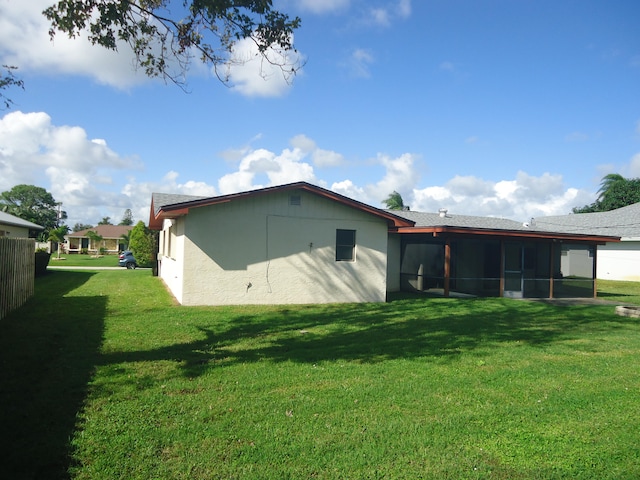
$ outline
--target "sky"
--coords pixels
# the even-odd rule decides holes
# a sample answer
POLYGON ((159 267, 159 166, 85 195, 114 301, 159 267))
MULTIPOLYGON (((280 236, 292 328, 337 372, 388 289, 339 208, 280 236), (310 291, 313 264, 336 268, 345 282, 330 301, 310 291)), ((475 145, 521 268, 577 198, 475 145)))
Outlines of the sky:
MULTIPOLYGON (((77 223, 94 225, 107 216, 116 224, 130 208, 136 221, 148 222, 152 192, 215 196, 304 180, 380 208, 390 193, 397 190, 412 210, 434 212, 445 207, 450 214, 493 216, 522 221, 546 215, 559 215, 595 201, 603 175, 616 172, 628 178, 640 178, 640 1, 629 0, 274 0, 275 8, 302 19, 289 59, 302 66, 292 80, 253 61, 228 69, 230 83, 222 84, 208 67, 192 64, 183 89, 159 79, 150 79, 135 68, 132 55, 123 45, 116 53, 91 45, 84 36, 71 40, 60 34, 50 41, 47 22, 40 12, 54 0, 0 0, 0 63, 15 66, 25 88, 2 91, 15 102, 9 110, 0 110, 0 192, 22 183, 43 187, 63 204, 69 227, 77 223)), ((243 58, 252 58, 249 44, 240 41, 235 52, 243 58)))

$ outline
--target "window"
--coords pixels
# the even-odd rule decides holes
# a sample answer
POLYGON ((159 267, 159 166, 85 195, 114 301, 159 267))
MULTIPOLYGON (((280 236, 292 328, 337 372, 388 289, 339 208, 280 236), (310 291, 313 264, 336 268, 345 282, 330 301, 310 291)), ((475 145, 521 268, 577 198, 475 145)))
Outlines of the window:
POLYGON ((355 261, 356 230, 348 230, 336 229, 336 261, 355 261))

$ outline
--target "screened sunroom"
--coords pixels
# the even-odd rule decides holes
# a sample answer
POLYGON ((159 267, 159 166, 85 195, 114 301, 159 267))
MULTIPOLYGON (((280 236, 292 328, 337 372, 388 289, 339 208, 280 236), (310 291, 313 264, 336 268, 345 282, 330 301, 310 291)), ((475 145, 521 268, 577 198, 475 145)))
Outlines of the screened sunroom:
POLYGON ((488 219, 480 217, 456 217, 457 225, 437 225, 438 222, 454 223, 453 217, 410 212, 402 213, 416 222, 416 226, 398 229, 399 261, 388 264, 397 265, 399 278, 399 290, 406 291, 439 293, 446 296, 457 295, 522 298, 549 298, 594 297, 596 293, 596 275, 597 245, 616 238, 581 235, 569 235, 537 230, 511 221, 488 219), (469 224, 480 224, 484 221, 494 228, 480 228, 469 224), (423 225, 429 221, 435 225, 423 225))

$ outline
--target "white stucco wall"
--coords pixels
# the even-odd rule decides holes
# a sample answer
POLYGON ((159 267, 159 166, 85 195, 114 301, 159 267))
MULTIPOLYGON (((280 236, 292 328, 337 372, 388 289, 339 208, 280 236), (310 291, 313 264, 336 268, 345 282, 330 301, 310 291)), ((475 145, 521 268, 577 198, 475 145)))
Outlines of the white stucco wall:
POLYGON ((178 302, 183 303, 184 242, 184 232, 185 218, 178 218, 171 221, 165 221, 163 225, 163 229, 159 237, 159 275, 176 298, 178 302), (168 236, 170 236, 171 248, 169 248, 168 241, 168 236))
POLYGON ((185 305, 338 303, 343 302, 383 302, 386 297, 387 224, 385 220, 304 191, 300 191, 301 205, 289 205, 289 192, 279 192, 236 200, 232 202, 193 209, 177 223, 184 222, 184 231, 177 230, 177 238, 182 238, 182 248, 176 251, 175 265, 165 269, 171 262, 162 261, 162 277, 179 301, 185 305), (336 262, 335 257, 336 229, 356 230, 356 260, 352 262, 336 262))
POLYGON ((597 278, 609 280, 640 281, 640 239, 624 239, 619 243, 608 243, 604 245, 598 246, 597 267, 597 278))
POLYGON ((4 232, 2 236, 9 238, 29 238, 29 229, 27 228, 13 225, 9 225, 0 223, 0 230, 4 232))

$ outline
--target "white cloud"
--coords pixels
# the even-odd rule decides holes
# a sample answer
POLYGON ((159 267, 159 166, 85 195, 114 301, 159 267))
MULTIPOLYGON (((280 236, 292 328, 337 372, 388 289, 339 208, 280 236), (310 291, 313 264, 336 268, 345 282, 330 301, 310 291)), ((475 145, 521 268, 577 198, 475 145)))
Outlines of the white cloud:
POLYGON ((266 53, 266 58, 259 53, 257 45, 250 39, 241 39, 234 45, 231 56, 231 60, 226 66, 226 75, 232 85, 231 89, 245 96, 256 97, 276 97, 284 95, 290 88, 294 75, 292 69, 297 69, 297 75, 302 75, 303 55, 295 51, 285 51, 276 47, 270 48, 266 53))
POLYGON ((350 56, 346 63, 346 66, 350 72, 350 75, 357 78, 369 78, 371 75, 370 70, 370 66, 375 62, 375 58, 369 50, 358 48, 351 52, 350 56))
POLYGON ((628 176, 632 178, 636 178, 640 177, 640 153, 634 155, 630 161, 628 168, 628 176))
POLYGON ((389 27, 395 19, 407 19, 412 13, 411 0, 399 0, 381 7, 377 7, 369 9, 369 16, 368 23, 382 27, 389 27))
POLYGON ((519 172, 514 180, 502 180, 494 182, 471 176, 457 176, 450 180, 444 187, 436 186, 413 190, 413 210, 437 212, 439 208, 447 208, 450 214, 492 216, 524 221, 537 216, 565 214, 570 213, 572 208, 590 203, 594 200, 592 192, 565 187, 561 176, 546 173, 539 177, 535 177, 523 172, 519 172))
POLYGON ((31 0, 27 1, 0 1, 0 56, 3 63, 19 66, 20 70, 60 74, 76 74, 90 77, 101 83, 124 89, 148 81, 143 72, 136 72, 134 68, 134 58, 129 48, 123 46, 118 52, 110 51, 101 47, 91 45, 86 35, 70 40, 65 34, 57 33, 52 43, 49 36, 49 23, 41 12, 53 3, 49 0, 31 0))
POLYGON ((309 11, 315 14, 322 14, 331 13, 345 9, 350 5, 350 0, 298 0, 294 3, 303 10, 309 11))
POLYGON ((402 18, 408 18, 411 14, 412 10, 411 5, 411 0, 399 0, 398 3, 397 7, 398 15, 402 18))
POLYGON ((315 182, 316 180, 313 168, 309 163, 302 161, 306 155, 298 148, 293 150, 285 149, 279 155, 264 149, 253 150, 241 160, 237 171, 223 176, 218 183, 221 194, 227 194, 250 190, 269 186, 301 181, 315 182))
POLYGON ((314 165, 318 167, 332 167, 341 165, 344 161, 344 157, 339 153, 332 151, 318 148, 315 141, 302 134, 296 136, 291 139, 290 144, 295 148, 300 150, 304 154, 310 154, 314 165))
POLYGON ((8 190, 17 184, 29 184, 43 187, 51 193, 57 201, 63 202, 63 208, 70 213, 70 221, 88 223, 95 222, 106 215, 114 216, 119 211, 130 207, 130 200, 117 191, 114 178, 120 177, 123 172, 131 172, 142 167, 136 158, 125 158, 112 151, 105 140, 88 138, 83 128, 76 126, 55 126, 48 115, 42 112, 28 113, 17 111, 6 114, 0 121, 0 191, 8 190))

